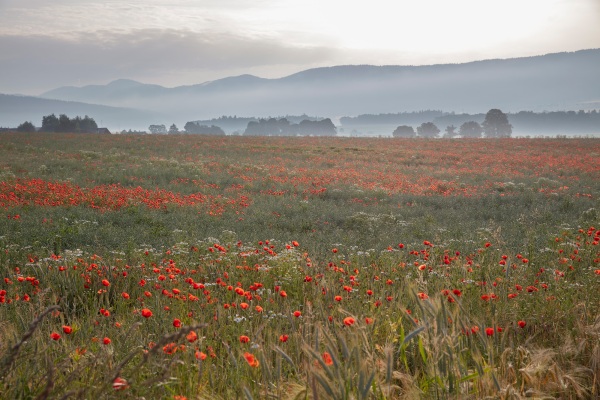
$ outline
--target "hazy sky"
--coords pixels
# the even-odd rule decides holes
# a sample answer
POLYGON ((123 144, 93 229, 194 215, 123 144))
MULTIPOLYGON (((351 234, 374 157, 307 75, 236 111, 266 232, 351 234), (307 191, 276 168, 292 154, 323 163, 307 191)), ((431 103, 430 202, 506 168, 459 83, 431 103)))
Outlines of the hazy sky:
POLYGON ((0 93, 39 94, 47 90, 66 85, 104 84, 121 77, 168 86, 199 83, 229 76, 248 73, 268 78, 277 78, 312 67, 348 64, 375 64, 415 65, 464 62, 482 59, 527 56, 600 47, 600 0, 375 0, 363 1, 341 0, 36 0, 0 0, 0 93))

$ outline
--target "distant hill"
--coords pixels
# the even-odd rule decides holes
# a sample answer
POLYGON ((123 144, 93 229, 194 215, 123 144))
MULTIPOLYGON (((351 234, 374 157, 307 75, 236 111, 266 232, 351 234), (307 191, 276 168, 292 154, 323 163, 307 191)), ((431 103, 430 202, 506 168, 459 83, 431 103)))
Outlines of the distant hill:
POLYGON ((30 96, 24 96, 0 94, 0 127, 16 127, 24 121, 31 121, 37 128, 41 126, 43 116, 54 113, 56 115, 65 114, 72 118, 76 116, 88 116, 94 119, 99 126, 107 126, 113 130, 118 129, 147 129, 150 123, 164 120, 165 117, 154 112, 92 104, 78 102, 46 99, 30 96))
POLYGON ((194 85, 169 88, 127 80, 118 80, 105 85, 95 85, 80 87, 63 87, 44 93, 43 97, 152 111, 166 115, 165 123, 209 119, 221 115, 324 115, 332 118, 347 115, 407 112, 423 110, 450 110, 460 113, 484 113, 491 108, 499 108, 506 112, 568 110, 600 108, 600 49, 594 49, 523 58, 489 60, 466 63, 423 66, 376 66, 366 65, 340 66, 311 69, 278 79, 265 79, 250 75, 236 76, 194 85))

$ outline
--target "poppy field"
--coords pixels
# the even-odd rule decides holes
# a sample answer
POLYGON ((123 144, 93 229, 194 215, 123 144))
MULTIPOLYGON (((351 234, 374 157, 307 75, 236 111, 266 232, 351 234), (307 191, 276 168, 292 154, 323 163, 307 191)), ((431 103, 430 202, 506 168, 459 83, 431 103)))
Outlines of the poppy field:
POLYGON ((203 136, 199 135, 124 135, 1 133, 0 144, 0 398, 23 399, 155 399, 363 399, 598 398, 600 390, 600 139, 427 139, 203 136))

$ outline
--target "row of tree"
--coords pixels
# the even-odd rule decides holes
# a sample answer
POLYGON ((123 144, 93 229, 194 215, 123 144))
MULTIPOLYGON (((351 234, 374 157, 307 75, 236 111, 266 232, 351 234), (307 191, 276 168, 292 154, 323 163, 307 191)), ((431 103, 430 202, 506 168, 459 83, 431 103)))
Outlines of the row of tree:
POLYGON ((171 125, 168 130, 164 124, 157 125, 157 124, 150 125, 148 129, 151 134, 177 134, 181 133, 194 134, 217 135, 225 135, 225 133, 220 127, 212 125, 213 126, 202 125, 195 122, 187 122, 184 127, 184 131, 180 131, 175 123, 171 125))
POLYGON ((285 118, 277 119, 272 118, 268 119, 260 119, 257 121, 249 121, 244 136, 254 136, 258 135, 275 136, 335 136, 337 132, 336 128, 331 119, 327 118, 319 121, 309 120, 303 120, 296 124, 290 122, 285 118))
POLYGON ((82 119, 79 115, 74 118, 70 118, 64 114, 60 114, 58 118, 53 114, 42 117, 42 126, 40 131, 45 132, 58 132, 81 133, 94 133, 98 132, 98 126, 94 119, 89 117, 86 114, 82 119))
MULTIPOLYGON (((480 137, 485 133, 485 137, 498 138, 510 137, 512 133, 512 126, 508 121, 507 115, 498 109, 491 109, 486 115, 482 125, 474 121, 469 121, 465 122, 459 127, 457 133, 455 125, 451 125, 446 128, 444 137, 452 137, 457 134, 463 137, 470 137, 475 138, 480 137)), ((405 125, 401 125, 396 128, 392 134, 395 137, 435 137, 440 133, 440 129, 432 122, 425 122, 420 125, 415 132, 412 126, 405 125)))
MULTIPOLYGON (((42 126, 39 131, 43 132, 79 133, 98 133, 98 127, 94 119, 89 117, 86 115, 82 118, 78 116, 71 118, 64 114, 60 114, 57 118, 55 114, 52 114, 42 117, 42 126)), ((17 127, 17 131, 22 132, 36 132, 36 128, 31 121, 25 121, 17 127)))
POLYGON ((194 134, 213 135, 225 135, 225 132, 219 126, 211 125, 210 126, 197 123, 198 122, 187 122, 184 127, 186 133, 194 134))

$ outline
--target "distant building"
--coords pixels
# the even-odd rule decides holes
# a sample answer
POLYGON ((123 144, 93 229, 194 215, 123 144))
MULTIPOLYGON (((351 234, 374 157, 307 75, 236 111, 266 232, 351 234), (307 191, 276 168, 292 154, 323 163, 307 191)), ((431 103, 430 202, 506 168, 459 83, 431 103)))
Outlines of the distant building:
POLYGON ((111 134, 111 133, 108 128, 102 127, 97 129, 97 133, 102 134, 111 134))

